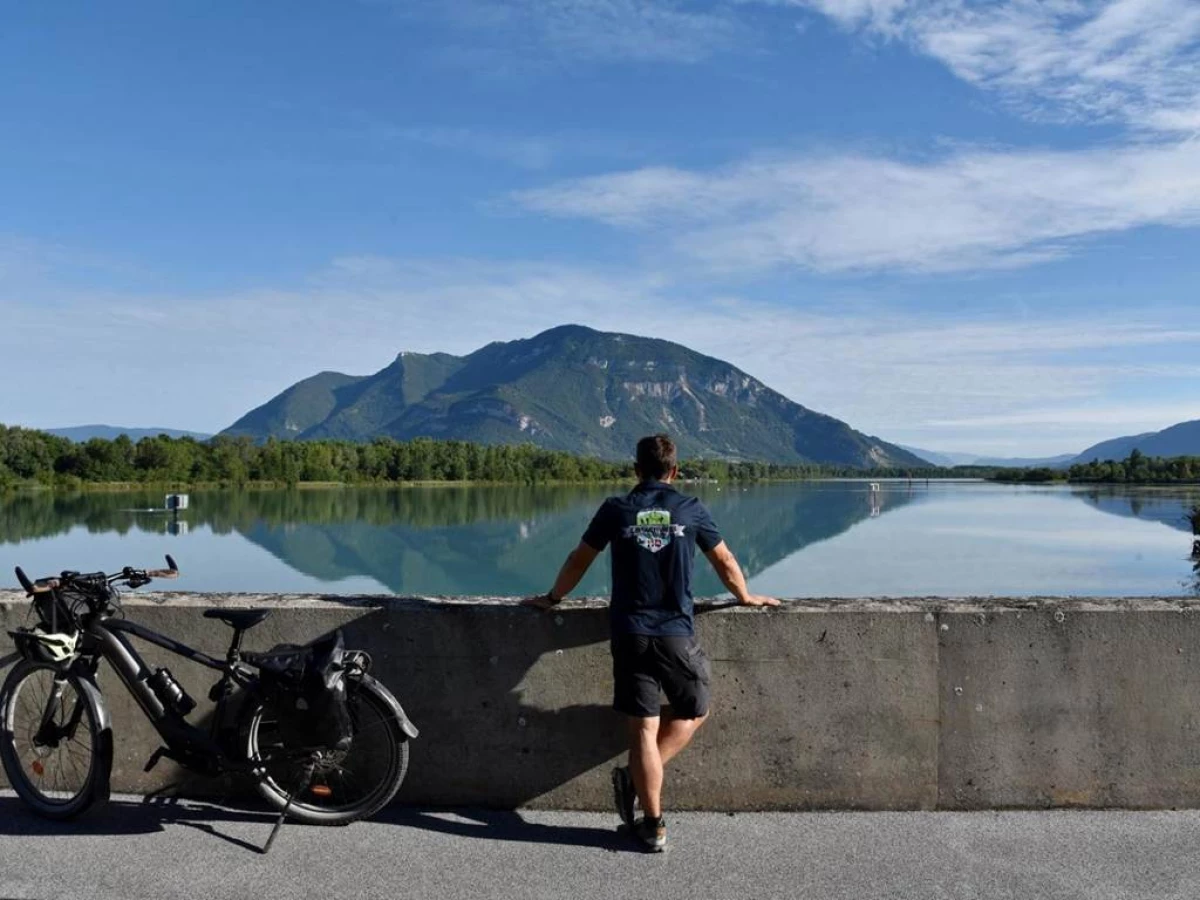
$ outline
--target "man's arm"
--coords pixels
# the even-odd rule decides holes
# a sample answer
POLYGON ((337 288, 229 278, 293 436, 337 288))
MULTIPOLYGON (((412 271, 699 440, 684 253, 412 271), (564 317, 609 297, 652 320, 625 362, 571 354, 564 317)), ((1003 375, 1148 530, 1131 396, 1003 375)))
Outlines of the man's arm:
POLYGON ((560 570, 552 588, 547 594, 527 598, 522 601, 523 605, 532 606, 542 609, 548 609, 556 605, 577 586, 601 551, 582 540, 567 557, 560 570))
POLYGON ((750 594, 740 567, 736 559, 725 543, 722 541, 705 554, 721 581, 737 600, 739 605, 752 606, 777 606, 781 603, 778 599, 750 594))

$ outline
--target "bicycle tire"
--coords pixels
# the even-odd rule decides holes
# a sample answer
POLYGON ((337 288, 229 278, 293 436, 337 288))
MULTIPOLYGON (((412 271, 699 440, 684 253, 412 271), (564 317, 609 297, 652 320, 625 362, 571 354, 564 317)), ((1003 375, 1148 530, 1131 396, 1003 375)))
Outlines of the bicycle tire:
MULTIPOLYGON (((257 791, 276 810, 288 809, 288 815, 298 821, 315 825, 341 825, 368 817, 384 807, 397 793, 407 772, 409 755, 407 739, 393 711, 395 702, 385 687, 369 675, 363 675, 349 682, 347 696, 354 733, 350 751, 330 769, 317 773, 316 782, 335 791, 327 803, 318 802, 311 788, 289 800, 292 792, 302 788, 303 766, 294 761, 281 763, 265 763, 254 770, 257 791), (367 782, 363 788, 353 791, 349 785, 360 780, 367 782), (363 780, 357 777, 369 763, 372 771, 363 780)), ((244 751, 248 760, 262 763, 264 746, 271 745, 278 754, 282 744, 271 740, 272 705, 260 696, 249 701, 243 714, 244 751)))
POLYGON ((53 820, 71 819, 97 809, 109 799, 112 759, 112 732, 99 690, 88 678, 72 673, 63 673, 60 668, 49 663, 23 660, 12 669, 0 689, 0 761, 13 791, 38 815, 53 820), (57 734, 51 746, 36 739, 56 679, 62 679, 63 691, 52 715, 55 728, 68 727, 69 733, 57 734))

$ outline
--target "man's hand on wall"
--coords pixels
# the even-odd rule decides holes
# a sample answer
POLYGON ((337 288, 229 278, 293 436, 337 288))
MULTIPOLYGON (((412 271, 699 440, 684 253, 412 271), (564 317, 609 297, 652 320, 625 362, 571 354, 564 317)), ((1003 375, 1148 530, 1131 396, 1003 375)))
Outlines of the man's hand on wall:
POLYGON ((758 595, 747 594, 744 599, 739 602, 739 605, 748 606, 779 606, 781 601, 776 598, 758 595))
POLYGON ((521 601, 521 606, 528 606, 543 610, 549 610, 562 601, 554 601, 549 592, 548 592, 543 594, 527 597, 521 601))

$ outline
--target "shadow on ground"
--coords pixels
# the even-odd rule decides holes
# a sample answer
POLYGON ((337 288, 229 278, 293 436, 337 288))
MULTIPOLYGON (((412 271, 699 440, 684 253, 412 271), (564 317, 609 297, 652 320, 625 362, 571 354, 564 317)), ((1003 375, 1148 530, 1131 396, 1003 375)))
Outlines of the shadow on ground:
POLYGON ((105 836, 132 836, 159 833, 172 824, 195 829, 257 853, 260 847, 235 836, 223 833, 220 824, 254 823, 262 825, 264 842, 277 816, 265 808, 239 810, 194 800, 183 801, 173 797, 148 797, 143 799, 113 800, 99 809, 71 821, 54 821, 37 816, 16 797, 0 796, 0 836, 90 837, 105 836))
POLYGON ((593 847, 614 852, 639 852, 628 836, 613 828, 547 825, 528 821, 518 812, 499 810, 410 808, 394 808, 378 815, 377 819, 398 825, 457 836, 495 841, 544 844, 580 847, 593 847))
MULTIPOLYGON (((0 796, 0 836, 83 837, 154 835, 174 825, 193 829, 253 852, 261 852, 277 814, 265 808, 237 809, 193 799, 158 797, 112 800, 100 809, 71 821, 53 821, 39 817, 14 796, 0 796), (230 826, 261 825, 261 844, 230 834, 230 826)), ((528 821, 515 811, 409 807, 391 807, 371 818, 373 823, 483 840, 597 848, 614 852, 638 852, 628 837, 613 828, 549 825, 528 821)), ((289 821, 287 828, 310 827, 289 821)))

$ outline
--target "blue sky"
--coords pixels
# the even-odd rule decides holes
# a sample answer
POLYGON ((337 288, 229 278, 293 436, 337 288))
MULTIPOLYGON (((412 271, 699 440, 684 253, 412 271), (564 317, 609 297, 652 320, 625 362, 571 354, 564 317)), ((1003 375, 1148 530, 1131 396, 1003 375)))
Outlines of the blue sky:
POLYGON ((324 369, 366 375, 406 350, 463 352, 566 322, 671 338, 736 364, 799 402, 891 440, 933 449, 1027 456, 1077 451, 1098 440, 1200 418, 1200 6, 1192 0, 718 0, 365 0, 361 2, 125 2, 10 5, 0 28, 0 340, 11 370, 0 391, 0 422, 45 427, 96 422, 216 431, 295 381, 324 369))

